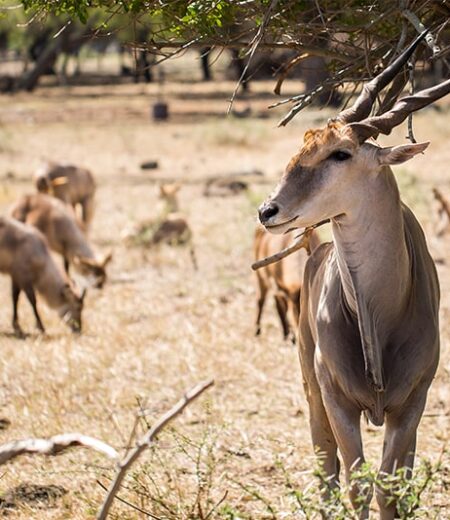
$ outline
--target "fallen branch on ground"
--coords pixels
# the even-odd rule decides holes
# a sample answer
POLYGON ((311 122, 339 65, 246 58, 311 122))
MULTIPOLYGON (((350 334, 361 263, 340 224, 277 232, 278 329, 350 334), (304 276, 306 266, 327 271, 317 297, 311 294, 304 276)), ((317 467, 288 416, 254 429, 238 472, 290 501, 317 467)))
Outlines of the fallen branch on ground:
POLYGON ((69 433, 54 436, 48 439, 34 439, 34 438, 16 441, 11 442, 0 446, 0 465, 4 464, 8 461, 13 459, 23 454, 39 454, 47 456, 53 456, 66 450, 73 447, 85 447, 90 448, 103 454, 112 459, 118 459, 119 455, 114 448, 100 440, 84 435, 77 433, 69 433))
POLYGON ((183 411, 185 407, 202 394, 206 390, 214 384, 214 380, 210 380, 199 384, 185 394, 183 398, 178 401, 175 406, 160 418, 156 423, 137 443, 136 447, 130 451, 124 460, 119 463, 117 473, 109 488, 108 492, 101 509, 97 516, 97 520, 104 520, 106 519, 115 497, 127 472, 132 465, 139 457, 151 444, 159 433, 166 425, 183 411))
POLYGON ((252 269, 256 270, 271 264, 275 263, 292 254, 303 247, 303 236, 307 234, 312 232, 312 230, 329 222, 331 222, 327 219, 307 228, 301 233, 297 237, 293 244, 273 255, 260 260, 252 264, 252 269))

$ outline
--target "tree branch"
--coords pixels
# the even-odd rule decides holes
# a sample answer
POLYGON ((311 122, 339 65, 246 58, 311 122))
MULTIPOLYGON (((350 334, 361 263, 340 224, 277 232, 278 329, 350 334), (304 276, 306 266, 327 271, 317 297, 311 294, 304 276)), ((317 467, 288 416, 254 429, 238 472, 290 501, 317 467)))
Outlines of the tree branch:
MULTIPOLYGON (((427 29, 424 25, 414 13, 408 9, 403 9, 402 14, 414 27, 419 34, 420 34, 427 30, 427 29)), ((440 47, 436 44, 435 39, 432 33, 429 31, 425 37, 425 41, 433 53, 433 57, 437 55, 440 51, 440 47)))
MULTIPOLYGON (((242 41, 231 41, 227 42, 211 39, 201 39, 197 38, 191 42, 179 41, 157 42, 153 41, 147 45, 129 43, 126 47, 131 47, 146 50, 150 52, 163 49, 177 49, 211 47, 222 47, 230 49, 247 49, 252 46, 252 42, 242 41)), ((342 52, 338 52, 328 49, 307 45, 297 41, 292 41, 288 42, 261 42, 258 46, 259 49, 268 51, 280 49, 291 49, 317 56, 333 59, 340 62, 349 63, 353 61, 355 57, 342 52)))
POLYGON ((251 44, 249 55, 247 62, 238 81, 233 93, 230 99, 227 114, 231 113, 232 106, 240 86, 244 80, 248 70, 253 57, 264 36, 264 32, 268 23, 270 19, 270 15, 278 2, 278 0, 272 0, 270 5, 266 12, 263 20, 251 44))
POLYGON ((277 253, 253 263, 251 267, 255 271, 270 264, 275 263, 292 254, 303 247, 305 243, 304 240, 304 235, 310 234, 312 230, 318 227, 330 222, 329 219, 326 219, 305 229, 305 230, 296 237, 294 243, 277 253))

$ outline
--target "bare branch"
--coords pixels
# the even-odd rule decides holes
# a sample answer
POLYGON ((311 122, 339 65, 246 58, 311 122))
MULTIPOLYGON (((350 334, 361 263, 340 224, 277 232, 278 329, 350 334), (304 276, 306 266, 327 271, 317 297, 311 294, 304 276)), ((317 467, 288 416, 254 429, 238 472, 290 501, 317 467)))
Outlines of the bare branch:
POLYGON ((100 511, 97 516, 97 520, 105 520, 107 517, 115 497, 127 472, 132 465, 139 457, 152 443, 161 430, 171 421, 183 411, 185 407, 202 394, 206 390, 214 384, 214 380, 209 380, 199 384, 186 393, 183 398, 178 401, 175 406, 163 415, 157 422, 137 443, 136 447, 129 453, 125 459, 118 464, 118 469, 115 477, 110 486, 100 511))
MULTIPOLYGON (((130 507, 135 510, 155 520, 162 520, 161 518, 148 511, 147 511, 128 501, 117 495, 116 497, 118 501, 119 501, 130 507)), ((108 491, 108 489, 102 482, 97 479, 96 481, 97 483, 103 490, 108 491)))
MULTIPOLYGON (((405 18, 409 20, 419 34, 420 34, 427 30, 427 29, 419 19, 413 12, 408 9, 403 9, 402 14, 405 18)), ((437 55, 440 51, 440 47, 436 43, 435 38, 431 32, 428 32, 425 37, 425 41, 431 50, 433 54, 433 56, 437 55)))
POLYGON ((310 55, 307 53, 303 53, 296 56, 286 64, 283 66, 283 70, 280 72, 278 80, 276 85, 274 89, 274 93, 281 96, 281 87, 289 72, 295 67, 303 60, 310 55))
MULTIPOLYGON (((136 48, 139 50, 146 50, 150 52, 160 51, 162 49, 178 49, 210 47, 221 47, 229 49, 248 49, 252 44, 253 40, 249 41, 231 40, 227 42, 211 39, 204 39, 196 38, 188 42, 184 41, 151 42, 148 45, 129 43, 125 47, 136 48)), ((305 45, 299 41, 260 42, 257 49, 269 51, 280 49, 291 49, 317 56, 333 59, 340 62, 349 63, 355 59, 356 55, 352 56, 343 52, 337 52, 330 49, 322 48, 310 45, 305 45)))
MULTIPOLYGON (((415 58, 413 53, 413 55, 408 63, 409 80, 410 86, 410 94, 413 95, 415 91, 415 77, 414 73, 415 67, 415 58)), ((417 143, 414 135, 413 128, 413 113, 411 112, 408 116, 407 122, 408 132, 408 138, 411 143, 417 143)))
POLYGON ((227 112, 227 114, 230 114, 234 100, 247 72, 253 57, 256 51, 264 36, 264 32, 267 25, 270 19, 270 15, 278 2, 278 0, 272 0, 270 5, 265 14, 263 21, 260 26, 252 42, 252 43, 248 59, 246 64, 238 81, 230 100, 227 112))
POLYGON ((304 236, 310 234, 312 230, 318 227, 330 222, 329 219, 326 219, 305 229, 304 231, 297 236, 294 243, 277 253, 253 263, 251 267, 255 271, 270 264, 275 263, 292 254, 303 247, 305 243, 304 240, 304 236))
POLYGON ((119 455, 114 448, 100 440, 84 435, 77 433, 68 433, 54 436, 48 439, 34 439, 34 438, 11 442, 0 446, 0 465, 23 454, 39 454, 47 456, 52 456, 73 447, 85 447, 90 448, 103 454, 112 459, 118 459, 119 455))

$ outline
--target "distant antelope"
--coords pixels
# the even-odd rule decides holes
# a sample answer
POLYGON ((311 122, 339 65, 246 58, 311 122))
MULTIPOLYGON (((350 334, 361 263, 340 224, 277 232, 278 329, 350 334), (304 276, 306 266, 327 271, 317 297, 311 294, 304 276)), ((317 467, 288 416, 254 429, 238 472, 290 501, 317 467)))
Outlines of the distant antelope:
POLYGON ((160 186, 160 199, 162 199, 164 206, 157 218, 148 219, 141 222, 123 235, 126 242, 132 244, 153 245, 164 243, 171 245, 178 245, 189 244, 191 257, 194 268, 197 268, 196 256, 192 242, 192 231, 184 215, 178 212, 179 206, 177 195, 181 185, 175 184, 164 184, 160 186))
MULTIPOLYGON (((311 253, 320 243, 317 233, 313 231, 302 236, 302 248, 290 255, 275 263, 259 269, 255 272, 257 280, 257 304, 256 335, 261 334, 261 318, 267 294, 271 288, 275 291, 274 297, 277 310, 282 327, 284 340, 288 338, 291 328, 289 321, 289 313, 295 328, 298 328, 298 323, 300 308, 300 296, 303 279, 304 268, 308 257, 311 253)), ((256 261, 272 255, 291 245, 295 237, 293 233, 281 235, 273 235, 266 231, 262 226, 258 226, 255 232, 254 247, 254 256, 256 261)))
POLYGON ((39 193, 22 197, 14 206, 11 211, 11 215, 18 220, 34 226, 45 235, 52 250, 62 255, 66 272, 68 273, 70 264, 95 287, 100 288, 104 285, 107 276, 106 268, 112 257, 110 253, 102 259, 97 259, 92 247, 78 225, 74 216, 61 201, 47 195, 39 193))
POLYGON ((75 292, 67 279, 56 265, 48 249, 46 241, 42 234, 32 227, 7 217, 0 217, 0 272, 11 275, 12 285, 13 317, 12 322, 15 333, 22 337, 23 333, 19 323, 17 307, 20 292, 24 291, 33 309, 37 327, 40 331, 44 332, 44 328, 37 309, 35 290, 44 298, 49 306, 57 311, 61 318, 69 325, 73 332, 81 332, 81 316, 85 292, 79 297, 75 292))
MULTIPOLYGON (((369 116, 378 93, 400 72, 424 34, 379 75, 367 84, 353 106, 343 111, 323 129, 306 131, 303 147, 291 160, 275 192, 259 209, 260 220, 272 233, 282 233, 293 228, 310 226, 327 218, 332 219, 332 242, 318 247, 307 261, 301 299, 299 342, 304 385, 310 408, 310 422, 313 445, 321 454, 324 469, 332 481, 337 482, 339 475, 338 449, 343 458, 347 479, 364 461, 359 419, 362 412, 377 426, 387 423, 381 466, 381 476, 403 467, 411 471, 414 459, 417 428, 424 409, 428 390, 436 371, 439 357, 439 287, 435 266, 429 253, 422 228, 410 210, 401 202, 397 185, 390 165, 403 163, 426 149, 429 143, 411 144, 382 148, 369 138, 388 133, 407 118, 409 114, 426 106, 450 92, 450 79, 433 87, 402 98, 389 110, 378 116, 369 116)), ((376 489, 381 519, 393 519, 396 515, 396 501, 392 494, 376 489)), ((364 505, 360 518, 368 518, 371 494, 361 494, 358 482, 353 482, 349 495, 355 507, 364 505)))
POLYGON ((51 195, 72 206, 76 212, 79 205, 81 212, 81 222, 85 231, 88 231, 93 217, 94 209, 94 199, 96 188, 96 184, 92 174, 89 170, 65 163, 60 163, 48 162, 43 165, 35 172, 34 177, 36 187, 39 192, 51 195))
POLYGON ((160 198, 165 205, 161 212, 162 216, 172 213, 177 213, 179 210, 179 203, 177 195, 181 187, 181 185, 177 183, 168 183, 159 185, 160 194, 160 198))

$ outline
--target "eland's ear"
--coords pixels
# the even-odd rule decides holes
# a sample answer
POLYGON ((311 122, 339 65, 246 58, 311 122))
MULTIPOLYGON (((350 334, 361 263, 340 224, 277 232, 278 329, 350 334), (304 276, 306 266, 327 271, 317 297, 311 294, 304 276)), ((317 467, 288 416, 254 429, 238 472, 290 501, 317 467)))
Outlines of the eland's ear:
POLYGON ((416 155, 423 152, 429 146, 430 142, 425 142, 423 143, 419 143, 402 145, 391 147, 384 148, 380 148, 377 152, 377 157, 380 165, 392 165, 404 163, 416 155))

